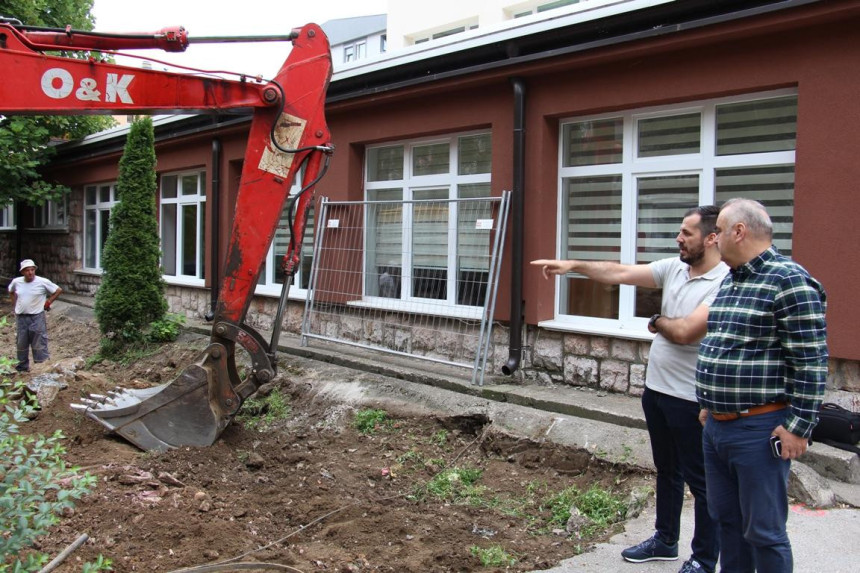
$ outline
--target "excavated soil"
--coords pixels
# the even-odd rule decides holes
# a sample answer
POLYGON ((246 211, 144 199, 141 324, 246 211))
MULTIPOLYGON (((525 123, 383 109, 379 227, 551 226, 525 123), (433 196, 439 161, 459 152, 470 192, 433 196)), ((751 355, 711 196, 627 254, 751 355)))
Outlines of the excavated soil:
MULTIPOLYGON (((416 408, 385 406, 393 423, 366 436, 355 427, 356 405, 330 402, 313 393, 313 371, 323 363, 283 356, 274 386, 290 399, 291 416, 262 432, 234 420, 212 447, 175 449, 163 454, 142 452, 120 438, 107 435, 102 426, 71 409, 69 405, 90 392, 102 393, 116 386, 145 387, 172 380, 206 344, 206 338, 188 333, 127 365, 110 362, 84 364, 99 351, 99 333, 93 321, 54 311, 49 316, 51 360, 22 377, 33 377, 62 364, 68 385, 25 426, 25 431, 45 435, 60 429, 65 436, 66 462, 98 477, 98 484, 36 547, 53 558, 85 532, 90 538, 55 570, 61 572, 81 571, 81 565, 101 554, 113 560, 113 571, 167 572, 221 562, 275 564, 281 568, 256 567, 258 571, 411 572, 525 571, 547 569, 619 531, 623 522, 590 536, 577 526, 546 527, 549 509, 541 500, 574 485, 582 491, 598 484, 622 498, 652 481, 650 476, 599 461, 586 451, 532 441, 499 431, 479 416, 418 414, 416 408), (445 466, 480 469, 481 504, 436 499, 423 487, 445 466), (472 548, 502 547, 517 562, 503 566, 483 566, 472 548)), ((0 330, 5 355, 14 356, 14 323, 7 301, 1 309, 10 322, 0 330)), ((239 571, 239 565, 197 570, 239 571)))

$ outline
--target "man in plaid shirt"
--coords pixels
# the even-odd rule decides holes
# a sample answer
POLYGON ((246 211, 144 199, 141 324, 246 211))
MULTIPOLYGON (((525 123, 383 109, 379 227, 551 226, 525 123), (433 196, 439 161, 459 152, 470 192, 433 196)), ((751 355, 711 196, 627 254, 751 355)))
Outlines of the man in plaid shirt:
POLYGON ((826 337, 824 288, 802 266, 780 254, 772 244, 772 222, 761 203, 745 199, 732 199, 723 205, 717 220, 718 245, 722 259, 731 269, 709 310, 708 332, 699 349, 697 368, 697 398, 702 409, 703 437, 708 505, 720 528, 722 572, 792 572, 794 563, 787 530, 787 489, 790 461, 805 453, 825 390, 828 357, 826 337))

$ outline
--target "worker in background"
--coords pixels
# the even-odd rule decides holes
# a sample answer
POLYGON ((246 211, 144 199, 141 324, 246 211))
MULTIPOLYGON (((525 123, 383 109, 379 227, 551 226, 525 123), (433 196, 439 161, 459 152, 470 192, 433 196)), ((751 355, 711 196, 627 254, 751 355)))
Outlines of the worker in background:
MULTIPOLYGON (((806 452, 825 392, 828 367, 825 312, 826 296, 823 286, 798 263, 779 253, 772 243, 773 224, 763 204, 747 199, 731 199, 722 206, 717 221, 718 247, 723 261, 731 268, 710 309, 707 335, 700 346, 697 370, 697 390, 704 425, 703 443, 710 510, 719 524, 722 551, 721 567, 724 572, 793 572, 793 554, 787 531, 789 462, 806 452)), ((808 563, 803 571, 815 571, 815 564, 808 563)))
POLYGON ((16 316, 17 328, 17 337, 16 342, 18 363, 15 368, 20 372, 29 372, 29 353, 32 348, 33 360, 37 364, 49 359, 46 313, 62 291, 60 287, 46 278, 36 275, 36 266, 33 260, 26 259, 20 262, 21 277, 17 277, 11 281, 8 287, 16 316))
POLYGON ((719 209, 715 206, 699 206, 686 212, 676 239, 679 249, 679 256, 642 264, 631 265, 612 262, 568 260, 534 260, 531 264, 541 267, 544 277, 576 272, 603 284, 625 284, 648 288, 662 288, 661 313, 653 315, 648 324, 649 331, 656 335, 650 349, 645 388, 641 401, 650 438, 654 463, 657 471, 655 535, 641 543, 621 552, 625 560, 636 563, 658 560, 677 560, 685 481, 694 497, 695 529, 691 545, 692 555, 682 566, 679 573, 713 573, 715 569, 719 553, 718 529, 708 510, 699 408, 696 398, 696 362, 699 343, 706 333, 708 310, 729 268, 720 260, 715 229, 719 209))

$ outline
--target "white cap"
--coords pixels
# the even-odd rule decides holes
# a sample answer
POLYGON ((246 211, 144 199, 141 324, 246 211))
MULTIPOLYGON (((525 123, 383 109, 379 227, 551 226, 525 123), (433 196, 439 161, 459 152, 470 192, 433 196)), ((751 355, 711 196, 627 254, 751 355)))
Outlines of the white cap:
POLYGON ((22 271, 26 268, 31 267, 36 268, 36 266, 35 262, 31 259, 25 259, 21 261, 20 265, 19 272, 22 271))

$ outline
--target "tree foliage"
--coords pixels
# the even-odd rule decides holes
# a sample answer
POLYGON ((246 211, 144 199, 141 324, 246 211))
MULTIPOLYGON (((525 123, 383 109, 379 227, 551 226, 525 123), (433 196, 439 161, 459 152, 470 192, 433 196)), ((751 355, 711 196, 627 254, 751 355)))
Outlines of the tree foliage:
MULTIPOLYGON (((69 190, 66 186, 43 180, 40 169, 50 158, 54 152, 52 142, 79 138, 106 128, 114 123, 110 117, 86 116, 0 116, 0 206, 13 201, 21 201, 33 205, 40 205, 49 199, 57 199, 69 190)), ((75 29, 93 30, 94 20, 91 14, 93 0, 0 0, 0 16, 16 19, 25 25, 63 28, 68 25, 75 29)))
POLYGON ((160 263, 160 252, 156 208, 156 160, 152 119, 147 117, 132 124, 120 163, 117 190, 119 201, 111 212, 110 229, 104 250, 102 283, 96 295, 95 312, 102 334, 112 343, 102 346, 109 354, 129 344, 142 341, 144 329, 152 322, 163 319, 167 309, 160 263))
MULTIPOLYGON (((80 472, 79 468, 66 466, 63 457, 65 450, 62 444, 63 435, 59 430, 49 437, 23 434, 19 426, 35 414, 35 403, 25 392, 23 381, 12 382, 8 377, 13 360, 0 355, 0 533, 0 572, 33 572, 41 570, 50 557, 34 549, 34 543, 59 522, 61 513, 73 508, 77 500, 92 491, 98 482, 94 476, 80 472)), ((0 322, 0 328, 7 327, 4 317, 0 322)))

